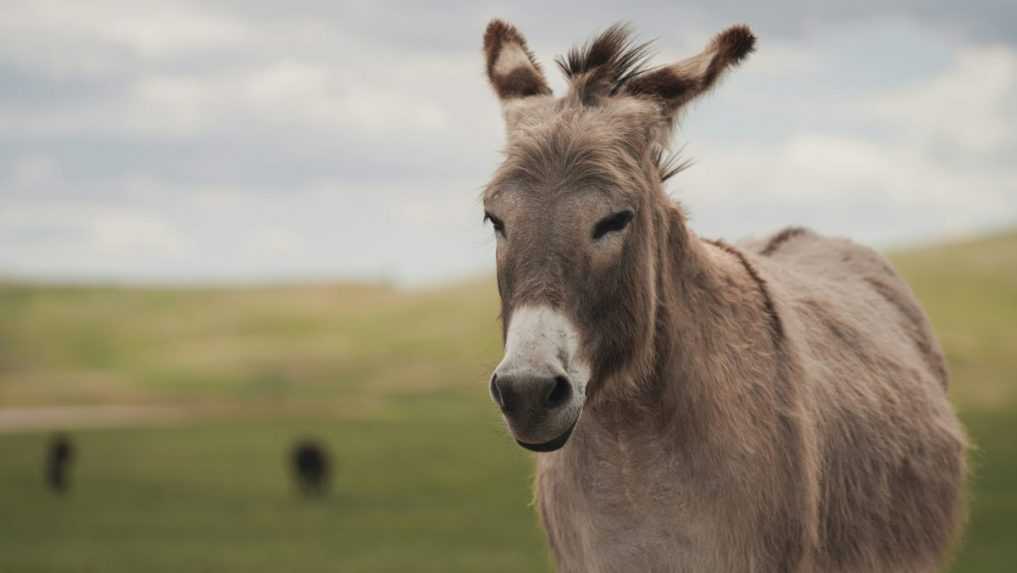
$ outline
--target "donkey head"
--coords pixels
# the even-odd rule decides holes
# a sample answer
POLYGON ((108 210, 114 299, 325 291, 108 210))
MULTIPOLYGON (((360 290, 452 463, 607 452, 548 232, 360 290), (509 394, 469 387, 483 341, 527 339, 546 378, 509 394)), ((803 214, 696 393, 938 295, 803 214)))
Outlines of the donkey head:
POLYGON ((496 19, 488 26, 484 40, 488 79, 502 104, 508 139, 504 160, 484 192, 485 219, 491 222, 497 238, 497 278, 501 297, 505 356, 491 377, 490 390, 519 445, 535 451, 552 451, 565 445, 586 403, 616 378, 636 379, 652 365, 657 305, 658 250, 670 205, 660 183, 676 171, 664 155, 675 119, 685 104, 711 88, 723 73, 753 50, 754 38, 747 27, 734 27, 717 36, 701 54, 666 67, 647 69, 648 45, 633 45, 624 26, 613 27, 557 62, 571 83, 567 95, 555 99, 540 68, 521 34, 512 26, 496 19))

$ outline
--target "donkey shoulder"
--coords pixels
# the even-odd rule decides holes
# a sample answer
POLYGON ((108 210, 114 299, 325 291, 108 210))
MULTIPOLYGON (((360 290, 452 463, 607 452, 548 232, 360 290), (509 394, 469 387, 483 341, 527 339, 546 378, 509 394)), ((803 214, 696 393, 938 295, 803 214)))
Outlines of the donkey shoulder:
POLYGON ((967 439, 949 404, 946 389, 948 379, 944 357, 927 319, 908 285, 879 252, 845 239, 827 237, 796 227, 741 246, 764 278, 775 308, 787 327, 789 345, 794 348, 809 391, 808 409, 823 467, 819 518, 820 550, 815 562, 817 571, 932 571, 947 550, 964 512, 960 490, 966 474, 964 455, 967 439))
POLYGON ((885 343, 902 343, 917 350, 921 361, 944 388, 949 383, 945 360, 927 317, 910 287, 885 257, 872 249, 845 238, 829 237, 801 227, 789 227, 762 239, 745 242, 741 246, 756 255, 761 265, 769 269, 772 281, 782 283, 794 309, 807 320, 830 322, 846 322, 859 327, 854 331, 872 338, 886 338, 885 343))
POLYGON ((803 227, 788 227, 761 239, 747 241, 740 244, 743 248, 782 266, 796 267, 815 277, 842 278, 864 281, 880 281, 898 284, 906 289, 902 298, 914 298, 904 282, 886 258, 867 246, 861 245, 849 239, 822 235, 803 227))

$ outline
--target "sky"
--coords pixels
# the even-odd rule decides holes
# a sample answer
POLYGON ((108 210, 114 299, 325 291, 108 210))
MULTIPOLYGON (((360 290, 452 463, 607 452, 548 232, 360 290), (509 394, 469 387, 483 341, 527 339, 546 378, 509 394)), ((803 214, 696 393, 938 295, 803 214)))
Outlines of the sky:
POLYGON ((668 183, 668 192, 687 210, 696 233, 735 241, 795 224, 885 247, 947 240, 1017 224, 1017 11, 1014 1, 844 2, 785 0, 767 3, 723 2, 378 2, 229 0, 183 1, 0 1, 0 277, 54 280, 182 283, 355 279, 424 286, 487 273, 493 268, 494 238, 482 219, 480 192, 499 160, 504 135, 499 106, 484 77, 480 39, 492 17, 508 19, 524 33, 559 94, 565 88, 552 59, 616 21, 629 21, 640 39, 655 40, 657 65, 698 53, 713 34, 734 23, 750 24, 758 38, 757 52, 683 116, 673 145, 695 164, 668 183))

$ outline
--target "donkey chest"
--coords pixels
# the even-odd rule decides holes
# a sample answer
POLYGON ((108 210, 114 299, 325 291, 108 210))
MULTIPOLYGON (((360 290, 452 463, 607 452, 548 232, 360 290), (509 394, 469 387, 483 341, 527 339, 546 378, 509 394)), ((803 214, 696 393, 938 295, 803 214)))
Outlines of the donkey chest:
POLYGON ((601 572, 626 571, 691 571, 720 570, 729 564, 719 561, 724 553, 718 545, 724 534, 718 530, 716 519, 702 502, 704 492, 678 468, 664 459, 655 459, 656 465, 616 455, 597 460, 592 466, 565 463, 564 456, 542 460, 538 465, 537 488, 539 507, 559 572, 578 571, 601 572))

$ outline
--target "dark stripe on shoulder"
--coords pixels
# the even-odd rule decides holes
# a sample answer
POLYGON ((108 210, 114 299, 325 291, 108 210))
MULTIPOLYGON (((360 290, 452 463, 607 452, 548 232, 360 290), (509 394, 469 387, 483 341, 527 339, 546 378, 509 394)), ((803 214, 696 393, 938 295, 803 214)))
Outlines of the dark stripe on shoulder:
POLYGON ((779 343, 785 336, 784 326, 777 312, 768 288, 766 281, 760 275, 755 267, 748 261, 740 250, 720 240, 707 240, 707 242, 731 254, 736 257, 756 284, 764 303, 764 310, 768 317, 771 331, 774 337, 775 343, 779 343))
POLYGON ((806 232, 806 229, 802 227, 788 227, 781 231, 772 238, 760 252, 761 256, 770 256, 774 253, 787 241, 806 232))

